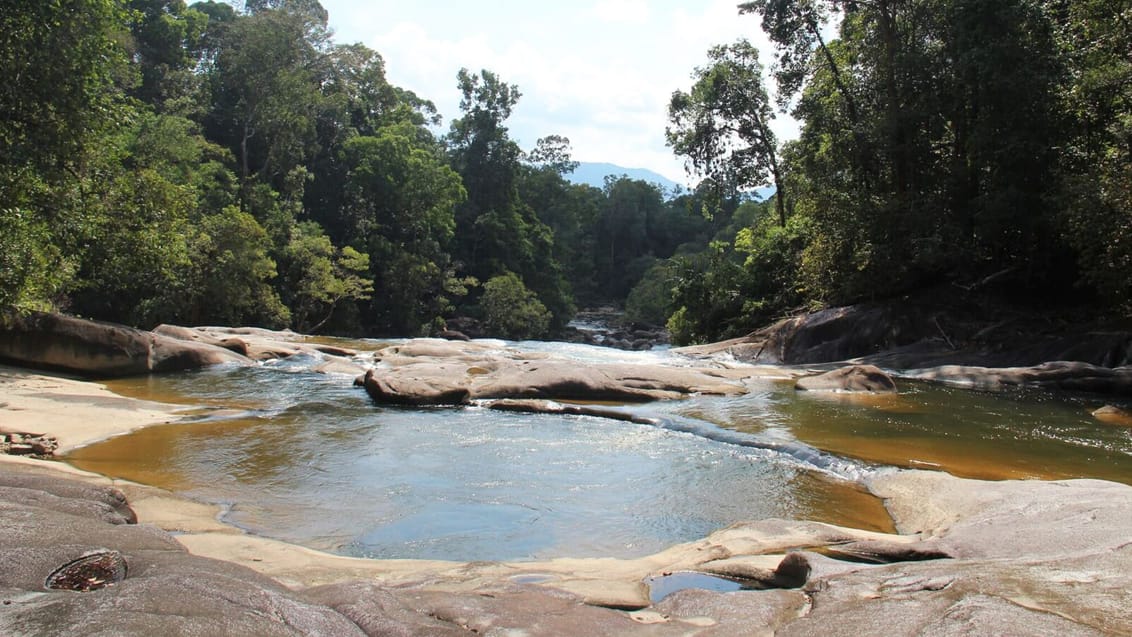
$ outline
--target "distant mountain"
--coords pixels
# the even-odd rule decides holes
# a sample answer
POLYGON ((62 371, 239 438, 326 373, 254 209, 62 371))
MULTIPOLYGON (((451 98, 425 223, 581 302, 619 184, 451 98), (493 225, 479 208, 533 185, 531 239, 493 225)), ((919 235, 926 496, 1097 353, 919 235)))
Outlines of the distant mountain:
POLYGON ((776 188, 773 186, 767 186, 754 189, 751 193, 755 201, 764 201, 768 199, 776 193, 776 188))
MULTIPOLYGON (((627 168, 610 163, 590 162, 579 162, 578 166, 573 173, 565 175, 566 179, 577 184, 585 184, 599 188, 604 187, 604 180, 606 176, 619 176, 624 175, 631 179, 640 180, 660 185, 670 195, 675 189, 680 188, 686 191, 690 190, 686 184, 681 184, 648 169, 636 168, 627 168)), ((772 185, 753 189, 747 193, 754 201, 764 201, 773 196, 776 190, 772 185)))
POLYGON ((627 168, 610 163, 580 162, 574 172, 565 176, 569 181, 579 184, 587 184, 599 188, 603 187, 605 177, 626 175, 630 179, 640 180, 660 185, 665 191, 670 192, 679 187, 687 190, 686 186, 663 176, 651 170, 639 168, 627 168))

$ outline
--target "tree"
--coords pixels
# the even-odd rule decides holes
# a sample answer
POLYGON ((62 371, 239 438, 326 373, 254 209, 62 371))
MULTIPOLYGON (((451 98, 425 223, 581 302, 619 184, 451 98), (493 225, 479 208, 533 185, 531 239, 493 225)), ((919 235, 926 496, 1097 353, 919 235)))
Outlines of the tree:
POLYGON ((313 334, 330 320, 338 304, 344 301, 369 299, 374 287, 369 272, 369 257, 349 246, 336 249, 319 225, 311 221, 297 225, 285 255, 284 279, 286 296, 284 300, 291 310, 292 322, 296 329, 304 333, 313 334))
POLYGON ((578 167, 578 163, 571 158, 570 139, 559 135, 551 135, 537 140, 535 148, 525 156, 528 163, 543 169, 548 169, 561 176, 571 173, 578 167))
POLYGON ((122 35, 127 23, 122 4, 113 0, 75 0, 67 3, 49 2, 8 3, 0 15, 0 121, 0 261, 4 261, 0 278, 0 306, 43 309, 52 308, 70 285, 92 226, 82 182, 90 175, 87 167, 99 151, 99 144, 119 122, 124 87, 130 83, 122 35))
POLYGON ((776 206, 780 225, 786 226, 786 194, 778 159, 777 140, 769 125, 774 115, 762 78, 763 69, 759 62, 757 49, 745 39, 730 45, 713 47, 709 52, 710 66, 697 68, 693 75, 696 80, 690 92, 676 91, 670 101, 668 115, 671 126, 665 131, 668 142, 676 154, 687 157, 691 170, 740 190, 766 185, 768 175, 776 190, 776 206))
POLYGON ((1072 122, 1071 137, 1059 160, 1059 175, 1065 185, 1059 205, 1065 240, 1074 248, 1084 283, 1110 305, 1132 315, 1132 188, 1132 4, 1128 1, 1082 0, 1065 4, 1063 11, 1056 15, 1058 45, 1070 77, 1061 94, 1072 122))
POLYGON ((517 275, 510 271, 489 280, 484 286, 484 292, 480 302, 485 326, 491 333, 514 340, 521 340, 542 335, 547 331, 551 318, 550 313, 533 292, 528 289, 517 275))
POLYGON ((287 175, 311 157, 316 149, 315 120, 321 104, 320 86, 325 58, 322 52, 327 36, 324 30, 306 16, 282 10, 263 10, 238 19, 223 31, 215 59, 208 70, 213 101, 206 119, 206 131, 210 138, 220 141, 236 155, 241 181, 249 188, 254 180, 280 189, 287 175))
POLYGON ((453 121, 447 139, 452 166, 459 172, 469 197, 456 211, 457 233, 455 254, 470 275, 480 280, 487 280, 507 272, 518 273, 552 314, 552 328, 563 327, 573 312, 573 302, 560 265, 554 257, 554 236, 550 228, 539 219, 537 213, 519 197, 518 182, 522 169, 520 148, 509 136, 505 124, 520 96, 517 86, 507 84, 489 70, 475 75, 463 68, 458 74, 458 85, 463 96, 460 105, 463 116, 453 121))
POLYGON ((455 228, 453 210, 467 196, 458 175, 445 163, 434 145, 421 142, 416 125, 404 122, 380 129, 375 137, 358 136, 345 143, 340 160, 346 170, 340 224, 347 235, 364 245, 371 257, 371 276, 377 292, 370 317, 372 327, 392 333, 416 335, 429 332, 434 321, 451 309, 450 301, 463 290, 455 284, 448 250, 455 228))
POLYGON ((198 61, 195 52, 199 50, 209 22, 209 15, 199 10, 187 8, 183 0, 130 0, 129 5, 134 17, 131 27, 134 62, 139 67, 140 81, 131 92, 134 97, 163 111, 200 107, 194 101, 198 78, 193 72, 198 61))

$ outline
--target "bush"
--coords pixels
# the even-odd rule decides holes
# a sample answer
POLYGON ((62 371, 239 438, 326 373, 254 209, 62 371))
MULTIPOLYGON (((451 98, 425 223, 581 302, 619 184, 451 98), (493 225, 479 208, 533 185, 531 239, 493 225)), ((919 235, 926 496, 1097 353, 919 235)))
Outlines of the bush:
POLYGON ((644 274, 630 292, 625 305, 625 319, 632 323, 640 323, 659 326, 664 325, 672 311, 672 272, 668 261, 654 263, 644 274))
POLYGON ((540 302, 535 294, 527 288, 519 277, 513 273, 509 272, 492 278, 486 282, 480 304, 485 327, 490 333, 505 338, 520 340, 544 336, 550 325, 551 315, 547 308, 540 302))

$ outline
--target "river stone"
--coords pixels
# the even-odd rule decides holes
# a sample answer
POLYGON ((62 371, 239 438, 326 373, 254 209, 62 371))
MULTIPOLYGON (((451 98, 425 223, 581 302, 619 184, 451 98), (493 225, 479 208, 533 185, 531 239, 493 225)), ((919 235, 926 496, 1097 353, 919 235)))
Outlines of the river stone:
POLYGON ((1105 423, 1119 426, 1132 427, 1132 413, 1118 407, 1111 405, 1106 405, 1092 412, 1092 416, 1098 420, 1105 423))
POLYGON ((869 365, 852 365, 815 376, 803 377, 796 382, 795 389, 802 391, 872 392, 883 393, 893 393, 897 391, 895 383, 890 375, 875 366, 869 365))
POLYGON ((431 405, 465 405, 469 399, 469 392, 467 388, 441 378, 431 379, 423 379, 411 377, 397 377, 370 368, 361 380, 362 385, 373 400, 379 404, 418 406, 431 405))

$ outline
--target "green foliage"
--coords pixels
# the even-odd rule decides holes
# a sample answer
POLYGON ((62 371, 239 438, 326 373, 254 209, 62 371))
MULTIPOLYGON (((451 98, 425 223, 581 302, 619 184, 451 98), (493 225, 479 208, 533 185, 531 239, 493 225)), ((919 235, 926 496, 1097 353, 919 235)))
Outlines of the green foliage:
POLYGON ((0 308, 10 308, 45 311, 52 308, 71 278, 74 265, 72 261, 65 258, 54 242, 51 231, 42 220, 37 220, 32 212, 16 208, 0 208, 0 308))
MULTIPOLYGON (((463 96, 460 106, 463 116, 453 121, 447 139, 452 166, 458 171, 467 191, 467 200, 457 208, 455 256, 469 275, 484 280, 510 272, 517 272, 551 314, 554 328, 563 327, 574 312, 572 297, 554 250, 555 242, 553 231, 542 221, 534 208, 520 197, 519 183, 524 173, 523 153, 510 137, 504 124, 521 97, 518 88, 507 84, 492 72, 485 70, 476 75, 463 68, 458 75, 458 86, 463 96)), ((569 165, 569 158, 565 154, 566 140, 547 138, 535 157, 543 157, 551 164, 569 165)))
POLYGON ((708 53, 712 66, 697 68, 693 75, 695 82, 690 93, 676 91, 672 96, 668 110, 670 125, 666 132, 667 141, 677 155, 685 156, 692 170, 734 189, 743 190, 772 183, 777 189, 777 210, 781 226, 786 226, 785 195, 778 157, 778 144, 770 125, 774 113, 762 79, 763 68, 759 61, 757 49, 747 40, 740 40, 731 45, 713 47, 708 53))
POLYGON ((678 257, 673 260, 673 296, 672 305, 676 310, 669 319, 667 325, 674 343, 679 344, 701 343, 721 337, 735 336, 741 328, 734 323, 742 320, 741 311, 745 301, 742 291, 743 272, 737 256, 725 242, 713 241, 705 252, 689 257, 678 257))
POLYGON ((369 256, 348 246, 340 249, 335 248, 320 226, 313 222, 306 222, 298 225, 284 254, 286 265, 283 269, 284 301, 291 310, 293 326, 302 333, 316 333, 332 316, 337 305, 343 301, 368 299, 373 291, 372 280, 368 278, 370 265, 369 256))
POLYGON ((1067 61, 1073 81, 1064 92, 1065 105, 1075 124, 1069 147, 1062 157, 1060 175, 1065 187, 1058 205, 1067 242, 1075 249, 1084 283, 1127 315, 1132 315, 1132 191, 1132 65, 1132 6, 1128 1, 1114 3, 1097 0, 1082 0, 1069 4, 1058 25, 1056 36, 1062 55, 1067 61))
POLYGON ((644 273, 630 292, 625 302, 625 319, 630 322, 651 325, 664 325, 671 314, 672 298, 672 282, 671 265, 666 262, 656 262, 652 264, 644 273))
POLYGON ((551 314, 534 293, 526 287, 521 279, 515 273, 507 272, 487 281, 484 285, 484 290, 480 303, 485 328, 491 333, 508 339, 519 340, 534 338, 546 335, 551 319, 551 314))
POLYGON ((758 13, 775 47, 772 70, 779 105, 803 122, 799 139, 779 147, 768 127, 773 114, 756 49, 744 41, 712 48, 689 89, 671 97, 669 142, 704 179, 693 191, 671 197, 651 184, 615 177, 602 189, 570 184, 564 177, 574 165, 567 138, 549 134, 524 153, 506 128, 521 92, 489 71, 458 73, 461 112, 441 139, 430 130, 441 122, 432 103, 387 82, 384 58, 364 46, 334 44, 318 0, 255 0, 240 13, 230 3, 175 0, 75 0, 10 4, 0 18, 0 308, 56 309, 146 326, 159 322, 253 323, 313 330, 351 326, 366 334, 425 335, 456 313, 481 313, 497 332, 517 338, 546 335, 569 321, 577 300, 587 304, 624 302, 632 320, 669 323, 679 343, 735 336, 797 308, 888 296, 941 281, 967 285, 1005 275, 1010 293, 1050 296, 1089 292, 1107 307, 1132 311, 1132 114, 1132 18, 1127 0, 851 2, 847 0, 759 0, 740 4, 740 13, 758 13), (740 191, 770 180, 778 187, 773 203, 743 202, 740 191))
POLYGON ((290 310, 282 302, 270 283, 276 276, 276 263, 268 254, 268 235, 251 214, 232 206, 216 214, 203 218, 193 246, 194 260, 193 284, 190 288, 187 305, 192 311, 186 316, 190 324, 258 325, 271 328, 285 327, 290 322, 290 310))

